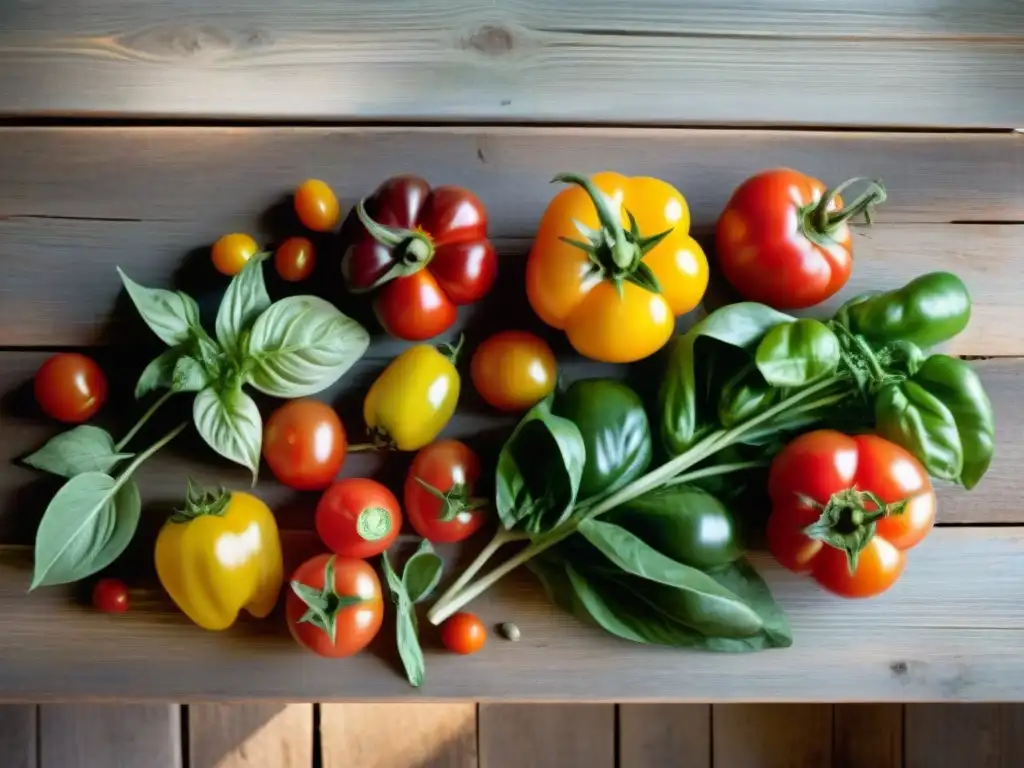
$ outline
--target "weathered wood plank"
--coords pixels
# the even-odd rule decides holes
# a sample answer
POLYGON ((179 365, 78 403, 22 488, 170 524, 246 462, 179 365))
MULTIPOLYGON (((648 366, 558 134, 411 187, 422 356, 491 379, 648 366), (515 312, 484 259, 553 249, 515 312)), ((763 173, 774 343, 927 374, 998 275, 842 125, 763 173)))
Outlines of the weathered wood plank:
POLYGON ((40 736, 39 742, 40 768, 177 768, 182 767, 180 706, 170 704, 42 704, 40 708, 39 720, 40 736))
POLYGON ((712 713, 713 765, 717 768, 817 768, 829 764, 832 756, 832 706, 825 704, 739 704, 735 705, 713 705, 712 713))
POLYGON ((353 703, 349 704, 323 704, 320 708, 321 759, 323 768, 389 768, 393 766, 415 766, 419 768, 477 768, 477 708, 475 704, 387 703, 353 703))
POLYGON ((56 114, 245 117, 527 120, 645 122, 1018 127, 1022 114, 1019 68, 1024 46, 1020 20, 1008 3, 988 0, 974 17, 964 10, 944 12, 910 0, 893 9, 873 0, 864 13, 841 14, 819 2, 780 1, 752 9, 734 1, 722 11, 704 2, 683 13, 668 13, 662 0, 648 0, 604 17, 581 2, 562 7, 547 0, 503 0, 481 8, 452 0, 426 7, 409 0, 377 4, 364 0, 326 9, 309 0, 297 8, 256 10, 236 2, 213 9, 194 1, 171 13, 155 0, 135 5, 130 16, 110 0, 64 1, 45 5, 23 4, 10 9, 0 39, 0 102, 6 115, 56 114), (834 62, 830 67, 806 67, 820 61, 834 62), (765 72, 771 72, 771 88, 764 88, 765 72))
POLYGON ((1024 764, 1024 704, 975 704, 964 706, 937 704, 919 705, 906 706, 905 755, 905 768, 929 768, 940 765, 944 768, 1010 768, 1024 764))
POLYGON ((21 705, 0 705, 0 750, 5 768, 39 768, 37 753, 37 735, 38 707, 32 703, 21 705))
POLYGON ((313 764, 313 704, 272 704, 246 703, 242 704, 193 704, 188 706, 188 724, 189 768, 311 768, 313 764))
MULTIPOLYGON (((832 765, 838 768, 903 768, 903 704, 836 704, 834 708, 832 765)), ((970 705, 956 705, 961 707, 970 705)))
POLYGON ((618 765, 634 768, 711 768, 711 706, 704 704, 621 704, 618 709, 618 765))
POLYGON ((612 768, 616 765, 615 746, 615 705, 509 704, 481 704, 479 711, 479 748, 480 768, 612 768))
MULTIPOLYGON (((426 641, 428 680, 422 690, 413 689, 395 669, 390 638, 385 638, 370 651, 341 663, 316 657, 297 648, 279 618, 258 622, 245 620, 222 634, 197 629, 156 590, 140 589, 133 595, 133 610, 120 617, 101 615, 68 599, 74 591, 57 588, 27 594, 30 556, 26 548, 0 548, 0 609, 9 630, 0 635, 0 699, 35 701, 48 698, 153 698, 196 701, 241 699, 347 701, 432 700, 642 702, 820 701, 825 702, 975 701, 1000 702, 1024 700, 1024 661, 1018 651, 1024 639, 1024 615, 1020 608, 1020 584, 1024 575, 1024 529, 987 527, 936 530, 916 549, 902 580, 884 596, 870 601, 839 600, 821 592, 811 581, 779 570, 764 554, 753 558, 793 624, 793 649, 741 655, 688 652, 630 644, 582 624, 547 603, 537 583, 526 572, 509 579, 471 605, 487 626, 514 619, 524 635, 518 644, 493 642, 473 657, 454 657, 426 641), (985 573, 985 579, 962 579, 963 573, 985 573), (57 616, 63 632, 51 631, 57 616)), ((314 546, 313 534, 291 534, 285 539, 288 551, 314 546)))

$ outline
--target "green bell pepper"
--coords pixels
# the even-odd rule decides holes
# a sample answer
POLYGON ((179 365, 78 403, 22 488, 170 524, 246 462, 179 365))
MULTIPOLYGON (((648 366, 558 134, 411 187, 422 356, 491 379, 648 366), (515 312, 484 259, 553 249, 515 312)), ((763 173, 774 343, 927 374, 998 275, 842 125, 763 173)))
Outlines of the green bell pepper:
POLYGON ((586 457, 577 497, 581 500, 613 492, 640 476, 647 469, 652 457, 652 443, 648 418, 640 397, 624 383, 610 379, 587 379, 575 382, 564 392, 557 395, 553 409, 554 413, 573 422, 582 434, 586 457))
POLYGON ((842 306, 835 317, 836 321, 874 345, 881 345, 897 341, 907 341, 926 348, 945 342, 959 334, 967 325, 971 314, 971 301, 966 286, 957 276, 947 272, 935 272, 920 276, 898 289, 882 293, 869 293, 855 297, 842 306))

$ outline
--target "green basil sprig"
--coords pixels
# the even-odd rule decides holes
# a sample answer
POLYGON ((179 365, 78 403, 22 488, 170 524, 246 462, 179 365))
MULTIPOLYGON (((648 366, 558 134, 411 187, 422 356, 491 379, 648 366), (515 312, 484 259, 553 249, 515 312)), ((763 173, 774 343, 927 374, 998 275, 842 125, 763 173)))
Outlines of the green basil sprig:
POLYGON ((23 459, 24 463, 36 469, 69 478, 88 472, 110 473, 120 461, 131 458, 133 454, 120 451, 107 431, 91 425, 81 425, 59 434, 50 440, 41 448, 23 459))
POLYGON ((756 366, 768 384, 773 387, 793 388, 807 385, 832 374, 837 370, 841 359, 841 348, 838 338, 825 324, 817 320, 804 318, 791 323, 781 323, 770 330, 758 344, 755 354, 756 366))
POLYGON ((410 684, 417 687, 423 684, 425 675, 425 664, 418 636, 418 623, 414 606, 430 596, 440 580, 443 572, 443 560, 434 551, 429 541, 423 539, 417 551, 407 560, 400 578, 391 565, 386 552, 381 555, 382 570, 388 585, 392 600, 396 607, 396 626, 398 650, 410 684))

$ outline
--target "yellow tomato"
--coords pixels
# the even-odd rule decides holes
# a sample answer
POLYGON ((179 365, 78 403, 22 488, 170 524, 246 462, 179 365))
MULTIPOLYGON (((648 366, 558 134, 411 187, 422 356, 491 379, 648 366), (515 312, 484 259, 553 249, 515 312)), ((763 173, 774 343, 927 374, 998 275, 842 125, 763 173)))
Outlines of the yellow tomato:
POLYGON ((259 250, 257 243, 251 236, 241 233, 232 233, 224 236, 217 240, 212 249, 211 258, 216 269, 224 275, 231 276, 238 274, 246 264, 259 250))
POLYGON ((340 219, 340 208, 337 198, 332 190, 325 182, 315 179, 308 179, 297 188, 294 198, 294 205, 298 218, 303 225, 316 232, 328 232, 334 229, 340 219))
POLYGON ((405 451, 415 451, 432 442, 449 422, 455 410, 460 390, 460 378, 454 364, 461 342, 457 347, 442 345, 438 348, 427 345, 418 345, 407 350, 393 360, 374 382, 364 401, 364 419, 375 443, 392 447, 405 451))
POLYGON ((171 517, 159 532, 155 548, 155 565, 161 583, 172 599, 191 620, 205 629, 222 630, 232 625, 242 609, 259 618, 267 617, 276 603, 283 579, 283 564, 279 533, 274 515, 262 501, 250 494, 238 492, 207 494, 191 484, 185 509, 171 517))
POLYGON ((630 362, 649 356, 662 347, 672 335, 676 317, 694 309, 702 299, 708 284, 708 263, 702 249, 689 234, 690 216, 686 200, 675 188, 661 180, 648 177, 627 177, 606 171, 589 178, 568 174, 557 178, 574 183, 554 197, 543 216, 527 262, 527 295, 533 309, 546 324, 565 331, 572 346, 585 357, 608 362, 630 362), (585 236, 578 224, 591 234, 585 236))
POLYGON ((528 409, 552 392, 556 383, 556 362, 553 352, 544 340, 532 333, 512 330, 496 333, 482 343, 475 352, 471 364, 471 375, 474 386, 483 399, 495 408, 507 411, 519 411, 528 409))

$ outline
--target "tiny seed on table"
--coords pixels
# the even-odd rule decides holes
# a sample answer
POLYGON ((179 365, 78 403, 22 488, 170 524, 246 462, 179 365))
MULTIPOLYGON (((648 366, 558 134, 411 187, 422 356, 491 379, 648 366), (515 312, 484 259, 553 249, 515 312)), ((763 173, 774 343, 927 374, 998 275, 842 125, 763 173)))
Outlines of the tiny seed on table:
POLYGON ((521 637, 521 632, 516 624, 510 622, 506 622, 499 625, 499 632, 508 640, 514 642, 518 641, 521 637))

